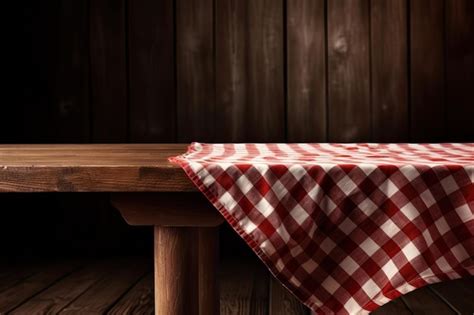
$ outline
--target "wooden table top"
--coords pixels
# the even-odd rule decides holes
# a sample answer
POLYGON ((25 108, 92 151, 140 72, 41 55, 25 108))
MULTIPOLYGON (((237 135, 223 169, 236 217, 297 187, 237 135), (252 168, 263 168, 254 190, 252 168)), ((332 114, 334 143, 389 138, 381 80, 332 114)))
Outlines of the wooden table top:
POLYGON ((23 145, 0 145, 0 192, 106 192, 185 191, 195 191, 196 189, 180 167, 167 162, 168 157, 177 155, 186 152, 187 144, 57 144, 23 145))

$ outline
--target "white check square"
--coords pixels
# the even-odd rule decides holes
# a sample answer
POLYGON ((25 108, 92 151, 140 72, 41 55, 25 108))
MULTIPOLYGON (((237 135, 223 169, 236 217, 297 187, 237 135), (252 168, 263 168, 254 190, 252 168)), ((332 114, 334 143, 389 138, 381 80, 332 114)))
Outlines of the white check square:
POLYGON ((371 299, 381 292, 381 290, 379 286, 371 279, 369 278, 364 284, 362 287, 363 290, 371 299))
POLYGON ((253 184, 249 181, 246 175, 242 175, 236 180, 235 185, 239 187, 239 188, 242 192, 244 194, 248 193, 249 190, 253 188, 253 184))
POLYGON ((234 208, 237 204, 237 203, 233 197, 229 192, 225 192, 221 197, 220 195, 219 202, 231 213, 233 212, 234 208))
POLYGON ((391 198, 395 193, 399 191, 398 187, 389 179, 387 179, 381 186, 380 184, 380 188, 384 193, 387 197, 391 198))
POLYGON ((393 238, 399 231, 400 233, 400 228, 390 219, 389 219, 383 223, 380 227, 382 231, 384 231, 385 235, 386 233, 388 237, 393 238))
POLYGON ((380 246, 371 239, 373 238, 368 237, 360 244, 360 248, 369 256, 370 256, 380 249, 380 246))
POLYGON ((288 192, 287 188, 282 184, 280 180, 276 180, 272 185, 272 187, 271 188, 275 195, 281 201, 288 192))
POLYGON ((271 204, 268 202, 266 198, 261 198, 260 202, 254 206, 258 209, 258 210, 263 216, 267 217, 273 212, 273 208, 271 204))
POLYGON ((455 257, 456 257, 457 261, 462 262, 471 256, 466 252, 466 250, 462 244, 459 244, 451 248, 451 251, 455 257))
POLYGON ((311 274, 318 266, 318 265, 314 260, 310 259, 307 260, 307 261, 302 264, 302 268, 309 274, 311 274))
POLYGON ((347 274, 352 275, 360 266, 350 257, 352 256, 348 256, 340 263, 340 266, 347 274))
POLYGON ((410 261, 416 257, 420 255, 420 252, 412 242, 409 242, 402 250, 403 254, 404 254, 408 261, 410 261))
POLYGON ((366 214, 368 216, 369 216, 375 211, 379 208, 378 207, 370 198, 365 198, 358 206, 360 210, 366 214))
POLYGON ((468 204, 464 204, 464 205, 457 208, 455 210, 462 222, 467 222, 473 220, 474 220, 474 213, 471 209, 470 211, 468 204))
POLYGON ((290 212, 290 214, 295 221, 300 225, 302 225, 305 220, 309 217, 309 215, 306 210, 299 205, 296 205, 290 212))
POLYGON ((276 231, 280 236, 283 240, 284 242, 288 242, 290 240, 290 236, 288 232, 285 228, 283 224, 276 229, 276 231))
POLYGON ((335 279, 330 276, 328 276, 324 281, 322 284, 322 285, 326 291, 330 293, 332 295, 340 286, 340 285, 335 279))
POLYGON ((388 279, 391 279, 399 272, 397 267, 392 260, 388 260, 387 262, 382 268, 383 273, 387 276, 388 279))
POLYGON ((408 220, 412 221, 419 216, 419 209, 418 209, 410 202, 403 207, 399 210, 408 218, 408 220))
POLYGON ((440 182, 447 195, 448 195, 455 191, 459 188, 456 182, 451 175, 449 175, 440 182))
POLYGON ((440 235, 444 235, 446 232, 450 230, 449 226, 444 217, 440 217, 436 222, 435 220, 435 225, 437 228, 440 234, 440 235))
POLYGON ((418 171, 414 166, 410 165, 404 165, 399 168, 401 173, 411 182, 412 181, 419 176, 419 172, 418 171))
POLYGON ((436 201, 433 196, 430 190, 431 189, 426 189, 420 196, 423 201, 428 208, 432 206, 436 201))
POLYGON ((337 182, 338 187, 347 195, 348 195, 357 187, 355 183, 352 181, 350 177, 346 175, 337 182))

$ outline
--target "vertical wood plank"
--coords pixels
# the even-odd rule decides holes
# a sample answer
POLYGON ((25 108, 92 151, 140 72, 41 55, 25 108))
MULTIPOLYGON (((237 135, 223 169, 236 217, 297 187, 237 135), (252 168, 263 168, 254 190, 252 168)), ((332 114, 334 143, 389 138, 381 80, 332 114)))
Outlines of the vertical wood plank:
POLYGON ((10 47, 16 47, 12 49, 4 49, 4 59, 9 61, 4 63, 2 71, 3 77, 8 78, 2 92, 2 98, 6 101, 2 109, 2 114, 0 118, 0 141, 14 143, 39 143, 50 142, 49 125, 44 123, 46 121, 51 122, 51 114, 48 109, 54 106, 55 98, 50 88, 55 85, 51 83, 53 76, 58 44, 57 28, 59 16, 59 1, 54 0, 40 2, 34 1, 27 1, 8 3, 4 9, 9 14, 10 20, 15 22, 15 26, 10 27, 2 34, 5 42, 8 42, 10 47))
POLYGON ((326 140, 326 71, 325 4, 323 0, 297 0, 287 2, 287 91, 288 99, 287 114, 288 142, 321 142, 326 140))
POLYGON ((282 286, 280 282, 273 277, 271 277, 270 282, 270 314, 275 315, 309 315, 309 309, 305 306, 285 288, 282 286))
POLYGON ((90 25, 89 29, 90 39, 90 71, 92 134, 92 141, 97 142, 125 142, 127 138, 127 98, 125 24, 125 0, 96 0, 90 2, 90 25))
POLYGON ((128 1, 128 36, 130 112, 129 116, 130 138, 131 142, 175 142, 176 138, 175 122, 176 116, 174 58, 174 21, 173 0, 167 0, 159 1, 149 0, 128 1))
MULTIPOLYGON (((126 57, 126 43, 125 0, 95 0, 89 2, 90 67, 91 141, 99 143, 112 142, 120 143, 127 142, 128 136, 128 103, 126 57)), ((81 205, 92 211, 87 215, 83 215, 78 219, 85 224, 84 218, 86 217, 95 223, 97 234, 96 244, 111 246, 120 238, 120 226, 114 218, 115 212, 111 211, 110 207, 101 200, 102 195, 94 195, 89 205, 81 205)))
POLYGON ((474 82, 474 2, 469 0, 455 0, 447 1, 445 10, 446 18, 446 84, 447 88, 446 93, 447 104, 446 104, 448 136, 450 141, 474 141, 474 94, 473 90, 474 82))
POLYGON ((268 309, 269 305, 268 292, 269 294, 269 279, 267 270, 261 265, 263 264, 254 257, 252 259, 240 257, 239 260, 233 259, 223 261, 220 275, 221 287, 221 293, 220 314, 225 315, 246 315, 253 314, 257 315, 272 314, 268 309))
POLYGON ((84 1, 75 1, 59 0, 59 24, 56 29, 58 33, 55 60, 51 60, 54 67, 54 77, 51 89, 54 99, 50 122, 55 128, 48 128, 54 142, 88 142, 90 135, 90 125, 89 116, 90 112, 89 103, 89 51, 88 20, 88 3, 84 1))
POLYGON ((340 0, 328 1, 328 84, 328 117, 329 141, 336 142, 368 141, 371 132, 370 121, 370 89, 369 44, 369 3, 365 0, 350 1, 340 0))
POLYGON ((283 27, 283 2, 271 0, 251 1, 227 0, 216 0, 216 7, 216 117, 216 141, 226 141, 241 142, 245 141, 260 142, 273 142, 285 140, 284 104, 283 27))
POLYGON ((197 141, 212 141, 214 134, 215 114, 214 105, 214 70, 213 61, 214 55, 213 32, 213 0, 176 0, 176 45, 177 79, 177 115, 178 141, 182 142, 197 141))
POLYGON ((371 0, 371 74, 372 82, 371 86, 372 136, 373 141, 380 142, 394 142, 407 141, 409 129, 408 100, 407 39, 407 15, 406 0, 391 0, 383 1, 371 0))
POLYGON ((410 3, 410 75, 411 115, 411 140, 419 142, 424 141, 434 142, 442 140, 445 133, 444 82, 444 52, 443 35, 444 29, 443 6, 443 0, 412 0, 410 3))

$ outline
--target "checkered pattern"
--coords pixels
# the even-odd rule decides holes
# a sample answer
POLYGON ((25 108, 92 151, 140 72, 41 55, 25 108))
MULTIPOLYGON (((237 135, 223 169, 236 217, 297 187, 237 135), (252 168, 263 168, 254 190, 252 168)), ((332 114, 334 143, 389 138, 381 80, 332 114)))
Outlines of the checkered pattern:
POLYGON ((474 143, 468 144, 207 144, 193 143, 186 154, 170 159, 182 166, 189 177, 216 207, 230 224, 246 241, 278 279, 305 304, 318 314, 365 314, 401 295, 427 284, 467 276, 474 274, 474 143))

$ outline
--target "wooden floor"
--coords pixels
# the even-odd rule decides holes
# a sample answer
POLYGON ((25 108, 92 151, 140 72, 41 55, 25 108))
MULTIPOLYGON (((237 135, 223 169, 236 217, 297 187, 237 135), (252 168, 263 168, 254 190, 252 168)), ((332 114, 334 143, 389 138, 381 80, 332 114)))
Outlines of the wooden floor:
MULTIPOLYGON (((96 260, 61 260, 50 262, 31 262, 0 265, 0 314, 153 314, 153 276, 151 259, 138 258, 115 258, 96 260)), ((308 310, 298 302, 276 282, 269 279, 268 273, 258 261, 249 259, 242 262, 226 261, 222 263, 220 276, 221 286, 221 314, 228 315, 260 314, 283 315, 298 315, 309 314, 308 310)), ((474 278, 458 280, 419 289, 378 309, 374 314, 440 314, 474 314, 474 278)))

